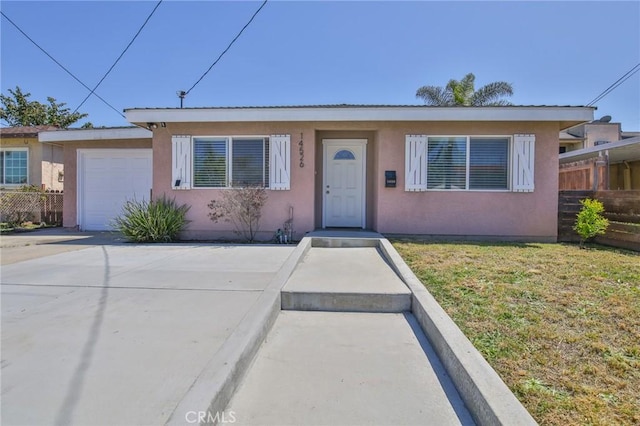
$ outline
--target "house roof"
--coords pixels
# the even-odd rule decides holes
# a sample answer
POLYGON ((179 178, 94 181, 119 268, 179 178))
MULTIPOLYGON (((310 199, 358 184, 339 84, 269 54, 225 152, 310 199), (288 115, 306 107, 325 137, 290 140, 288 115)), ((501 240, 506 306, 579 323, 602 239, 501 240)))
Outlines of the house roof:
POLYGON ((571 134, 565 130, 559 133, 559 137, 561 141, 582 141, 585 139, 582 137, 578 137, 574 135, 571 134))
POLYGON ((550 121, 559 122, 562 129, 593 120, 594 107, 574 106, 502 106, 480 107, 443 107, 419 105, 362 105, 340 104, 335 105, 267 106, 173 108, 130 108, 124 110, 127 120, 133 123, 144 125, 148 123, 169 122, 265 122, 308 121, 312 122, 325 121, 550 121))
POLYGON ((128 127, 112 127, 102 128, 80 129, 60 129, 53 131, 40 132, 38 138, 40 142, 64 142, 81 141, 104 140, 133 139, 152 139, 152 131, 136 126, 130 126, 128 127))
POLYGON ((619 163, 623 161, 635 161, 640 160, 640 137, 634 137, 600 145, 567 152, 559 155, 559 164, 563 164, 595 158, 609 154, 608 155, 610 163, 619 163))
POLYGON ((8 127, 0 128, 0 135, 3 137, 37 137, 39 132, 44 131, 55 130, 60 129, 56 126, 44 125, 40 125, 38 126, 20 126, 8 127))

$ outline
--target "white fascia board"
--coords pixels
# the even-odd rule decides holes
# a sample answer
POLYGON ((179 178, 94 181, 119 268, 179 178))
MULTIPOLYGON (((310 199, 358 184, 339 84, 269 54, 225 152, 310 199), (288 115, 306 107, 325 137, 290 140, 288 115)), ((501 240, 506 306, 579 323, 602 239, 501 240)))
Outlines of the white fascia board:
POLYGON ((153 135, 151 131, 138 127, 120 128, 88 129, 59 130, 40 132, 38 136, 39 141, 44 143, 51 142, 93 141, 104 140, 139 139, 151 139, 153 135))
POLYGON ((237 122, 336 121, 567 121, 584 122, 593 120, 594 108, 586 107, 450 107, 354 107, 341 108, 321 107, 297 108, 257 108, 205 108, 183 109, 131 109, 125 110, 126 119, 132 123, 165 122, 237 122))
POLYGON ((562 164, 583 160, 596 157, 602 153, 619 151, 624 154, 629 154, 629 158, 621 158, 630 160, 638 158, 636 152, 640 152, 640 137, 635 137, 618 141, 581 149, 563 153, 559 155, 559 162, 562 164))

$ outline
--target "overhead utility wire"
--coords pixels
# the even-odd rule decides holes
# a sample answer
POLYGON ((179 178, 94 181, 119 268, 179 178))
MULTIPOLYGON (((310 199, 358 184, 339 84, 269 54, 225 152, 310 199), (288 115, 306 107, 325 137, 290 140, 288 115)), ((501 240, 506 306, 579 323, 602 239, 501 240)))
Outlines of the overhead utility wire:
POLYGON ((262 9, 266 4, 268 0, 264 0, 264 1, 261 5, 251 17, 249 20, 235 37, 218 57, 211 65, 195 83, 185 92, 179 92, 179 95, 183 95, 180 97, 183 97, 190 93, 190 92, 211 70, 220 60, 223 56, 231 47, 240 36, 243 32, 252 22, 257 15, 262 9))
MULTIPOLYGON (((87 89, 91 91, 91 89, 70 71, 59 62, 30 37, 2 11, 0 11, 0 14, 6 19, 20 32, 39 49, 80 84, 87 89)), ((95 94, 98 98, 118 114, 124 118, 126 118, 124 114, 110 104, 104 99, 97 94, 95 94)))
POLYGON ((591 106, 603 98, 614 90, 623 83, 634 74, 640 70, 640 63, 638 63, 606 89, 590 102, 586 106, 591 106))
POLYGON ((136 39, 146 25, 150 19, 162 2, 164 0, 159 0, 156 5, 132 39, 108 70, 102 77, 100 80, 74 111, 74 113, 93 95, 95 91, 105 79, 124 55, 136 39))

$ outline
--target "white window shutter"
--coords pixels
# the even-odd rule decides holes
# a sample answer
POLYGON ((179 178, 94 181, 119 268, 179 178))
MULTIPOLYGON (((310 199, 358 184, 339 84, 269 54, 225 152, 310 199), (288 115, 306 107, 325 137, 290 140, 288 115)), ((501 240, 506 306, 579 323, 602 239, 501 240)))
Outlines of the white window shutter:
POLYGON ((270 177, 269 188, 273 190, 290 190, 290 167, 291 162, 290 153, 290 135, 271 135, 269 139, 270 146, 269 147, 270 160, 269 167, 270 177))
POLYGON ((172 138, 172 178, 171 185, 173 189, 191 189, 191 162, 192 158, 191 137, 187 135, 174 135, 172 138))
POLYGON ((534 192, 534 171, 535 149, 535 135, 525 134, 516 134, 514 137, 514 150, 512 158, 513 159, 512 170, 512 191, 517 192, 534 192))
POLYGON ((427 136, 423 135, 406 135, 405 142, 405 191, 426 191, 427 187, 426 157, 427 153, 427 136))

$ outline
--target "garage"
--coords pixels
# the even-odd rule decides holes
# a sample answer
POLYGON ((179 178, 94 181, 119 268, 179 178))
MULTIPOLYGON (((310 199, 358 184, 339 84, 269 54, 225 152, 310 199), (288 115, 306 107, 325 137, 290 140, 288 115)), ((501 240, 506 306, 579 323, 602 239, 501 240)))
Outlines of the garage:
POLYGON ((78 225, 81 230, 90 231, 100 231, 112 229, 112 220, 122 212, 122 207, 127 200, 149 200, 152 186, 152 149, 78 149, 78 186, 77 197, 78 225))

